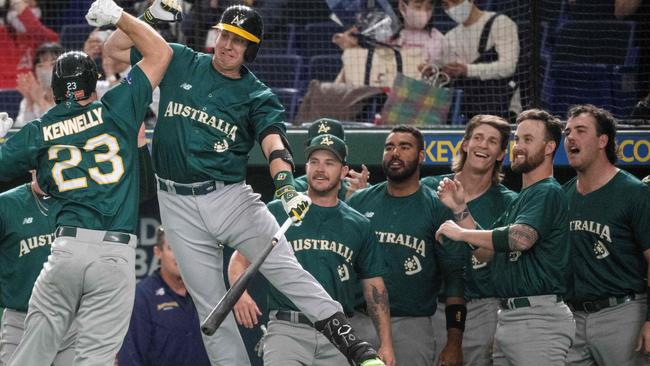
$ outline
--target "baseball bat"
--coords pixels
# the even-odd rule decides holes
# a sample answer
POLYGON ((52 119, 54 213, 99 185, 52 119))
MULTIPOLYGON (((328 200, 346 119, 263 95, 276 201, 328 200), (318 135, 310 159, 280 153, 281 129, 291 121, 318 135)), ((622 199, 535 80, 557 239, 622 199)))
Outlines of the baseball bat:
POLYGON ((270 244, 265 247, 262 253, 258 256, 238 279, 230 288, 211 312, 201 325, 201 329, 203 333, 209 336, 213 335, 233 308, 236 303, 247 288, 251 280, 258 271, 261 265, 284 234, 292 224, 291 218, 288 218, 273 237, 270 244))

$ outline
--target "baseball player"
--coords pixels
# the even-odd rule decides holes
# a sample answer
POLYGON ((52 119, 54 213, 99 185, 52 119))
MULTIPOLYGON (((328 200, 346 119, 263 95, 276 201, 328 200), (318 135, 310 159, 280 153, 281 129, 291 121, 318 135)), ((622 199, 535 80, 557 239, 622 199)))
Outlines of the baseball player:
MULTIPOLYGON (((390 326, 388 296, 381 276, 385 274, 385 266, 372 231, 369 220, 337 198, 341 183, 348 173, 346 162, 347 148, 344 141, 333 135, 323 134, 314 138, 305 151, 308 188, 308 195, 312 201, 309 214, 300 226, 291 228, 286 232, 286 237, 302 267, 315 277, 333 298, 341 303, 346 314, 353 315, 356 289, 361 283, 370 314, 381 341, 378 353, 387 365, 394 365, 390 326)), ((267 335, 264 339, 264 365, 286 365, 292 362, 303 365, 343 365, 348 362, 326 339, 313 328, 313 324, 300 312, 292 302, 272 287, 269 292, 270 321, 267 335)), ((253 318, 257 318, 257 307, 247 293, 247 299, 240 299, 241 309, 234 308, 238 323, 243 324, 253 318)), ((244 271, 248 264, 244 257, 236 253, 231 259, 229 271, 229 280, 232 284, 244 271)), ((280 202, 276 200, 267 205, 279 223, 286 217, 280 202)))
MULTIPOLYGON (((367 187, 370 174, 368 168, 362 164, 362 168, 360 172, 350 169, 348 174, 341 183, 341 187, 338 193, 339 200, 345 201, 357 190, 367 187)), ((308 146, 312 139, 318 135, 327 134, 333 135, 344 141, 345 139, 344 129, 340 121, 327 118, 322 118, 313 122, 308 129, 306 141, 304 146, 308 146)), ((306 174, 295 178, 295 186, 297 191, 302 192, 306 192, 308 187, 307 178, 306 174)))
MULTIPOLYGON (((349 201, 349 205, 369 218, 389 268, 388 273, 384 278, 390 299, 391 325, 397 365, 432 365, 435 357, 434 332, 430 318, 436 310, 437 297, 443 278, 446 286, 448 343, 441 352, 440 359, 446 365, 460 365, 462 361, 461 344, 466 311, 463 298, 463 269, 469 254, 462 246, 442 246, 434 239, 434 229, 451 216, 451 212, 439 201, 435 192, 420 185, 420 166, 424 159, 424 141, 420 131, 410 126, 400 126, 392 129, 385 142, 382 166, 388 181, 354 193, 349 201)), ((372 324, 360 306, 351 321, 362 335, 374 336, 372 324)))
MULTIPOLYGON (((56 224, 55 219, 62 207, 58 201, 41 190, 37 183, 36 172, 32 170, 32 182, 0 194, 0 308, 4 309, 0 331, 0 366, 7 364, 24 333, 24 323, 27 313, 28 301, 37 277, 50 253, 50 246, 55 236, 56 224)), ((148 188, 154 180, 150 158, 143 123, 138 137, 140 174, 141 180, 140 188, 141 200, 149 199, 154 191, 148 188)), ((71 365, 74 357, 74 342, 76 335, 76 327, 69 330, 60 347, 53 364, 57 366, 62 365, 71 365)))
MULTIPOLYGON (((198 53, 183 45, 172 44, 173 56, 170 68, 160 85, 160 107, 153 142, 153 158, 159 186, 158 196, 163 226, 170 231, 168 239, 179 264, 182 276, 196 304, 201 320, 205 319, 226 292, 222 269, 222 248, 218 243, 225 243, 248 258, 254 258, 280 228, 276 220, 245 180, 248 154, 257 140, 269 162, 269 169, 276 188, 275 197, 281 200, 285 212, 296 224, 302 220, 309 207, 309 198, 295 190, 293 175, 293 161, 286 137, 283 109, 276 96, 242 64, 254 61, 263 37, 263 23, 259 14, 250 7, 238 5, 227 8, 216 26, 217 34, 213 55, 198 53)), ((354 363, 380 363, 375 350, 348 330, 349 325, 340 305, 332 299, 313 277, 301 268, 286 242, 284 238, 266 259, 260 270, 272 284, 290 298, 297 307, 354 363)), ((246 365, 250 363, 234 318, 230 315, 212 337, 203 337, 211 362, 216 365, 246 365)), ((111 35, 105 46, 105 53, 120 61, 138 61, 141 56, 137 50, 131 50, 132 42, 119 30, 111 35)))
POLYGON ((450 239, 467 243, 476 248, 473 253, 480 261, 493 261, 492 276, 496 293, 501 299, 497 328, 495 336, 495 361, 498 353, 503 353, 503 362, 510 365, 564 365, 567 353, 575 334, 575 325, 571 312, 562 299, 565 294, 569 255, 567 209, 566 198, 560 186, 553 177, 553 157, 561 139, 561 125, 559 120, 543 110, 532 109, 523 112, 518 116, 512 165, 513 171, 522 173, 523 188, 519 195, 492 226, 493 230, 477 230, 474 219, 465 203, 463 187, 459 181, 448 181, 440 187, 439 193, 442 200, 453 200, 459 209, 454 210, 455 221, 448 220, 437 230, 436 237, 440 239, 444 236, 450 239))
POLYGON ((650 189, 634 176, 614 165, 617 159, 615 118, 607 111, 592 105, 577 105, 569 110, 565 130, 565 149, 569 163, 577 172, 577 176, 563 185, 569 204, 569 244, 573 250, 571 261, 572 272, 568 302, 572 309, 576 323, 576 339, 569 353, 568 360, 572 365, 608 365, 633 366, 650 364, 645 353, 650 351, 650 313, 647 303, 647 276, 650 257, 650 189))
MULTIPOLYGON (((489 227, 506 209, 517 195, 501 184, 502 176, 501 169, 510 138, 510 125, 500 117, 489 115, 476 115, 468 122, 459 151, 452 165, 453 174, 421 178, 421 184, 437 191, 440 181, 458 180, 466 187, 464 200, 477 223, 483 227, 489 227)), ((492 365, 492 347, 497 324, 497 314, 499 301, 496 296, 492 279, 492 263, 479 261, 473 254, 465 267, 472 270, 466 271, 465 296, 467 311, 466 327, 463 336, 463 365, 492 365)), ((444 308, 444 293, 440 293, 438 307, 433 317, 434 329, 444 329, 445 324, 444 308)), ((441 348, 447 343, 445 332, 435 332, 436 350, 441 348)), ((458 212, 458 208, 453 206, 453 202, 442 201, 453 211, 458 212)))
POLYGON ((112 363, 126 333, 133 304, 135 280, 134 266, 136 238, 133 234, 137 222, 138 170, 137 140, 138 130, 151 99, 152 88, 157 85, 171 58, 171 51, 162 38, 150 27, 125 13, 111 0, 99 0, 93 3, 87 15, 88 22, 94 26, 114 24, 131 37, 145 56, 125 80, 106 94, 100 101, 96 100, 97 65, 83 52, 74 51, 63 54, 56 61, 52 77, 52 84, 56 105, 41 117, 25 126, 0 148, 0 178, 11 179, 30 169, 37 169, 39 187, 60 202, 61 208, 55 219, 57 227, 50 256, 35 284, 29 303, 24 335, 10 361, 9 366, 50 365, 61 346, 62 338, 74 321, 79 330, 75 348, 75 365, 108 365, 112 363))

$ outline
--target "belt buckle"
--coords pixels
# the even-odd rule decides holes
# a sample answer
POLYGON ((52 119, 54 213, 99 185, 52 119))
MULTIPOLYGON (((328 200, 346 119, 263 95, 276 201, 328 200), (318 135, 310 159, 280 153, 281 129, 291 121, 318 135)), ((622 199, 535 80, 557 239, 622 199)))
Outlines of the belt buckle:
POLYGON ((507 308, 511 310, 512 310, 516 309, 515 300, 517 298, 508 298, 506 302, 507 304, 507 308))
POLYGON ((596 302, 592 301, 584 301, 581 305, 582 310, 583 310, 588 313, 594 313, 599 311, 600 309, 600 307, 596 302))

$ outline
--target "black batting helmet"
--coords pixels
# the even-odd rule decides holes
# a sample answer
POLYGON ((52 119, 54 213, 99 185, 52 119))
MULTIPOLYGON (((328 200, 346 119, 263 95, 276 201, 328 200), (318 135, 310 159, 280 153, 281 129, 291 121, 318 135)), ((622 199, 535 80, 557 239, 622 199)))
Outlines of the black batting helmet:
POLYGON ((249 44, 245 53, 244 58, 246 62, 250 62, 254 61, 260 46, 263 36, 263 21, 259 13, 252 8, 244 5, 234 5, 227 8, 222 15, 219 23, 213 28, 229 31, 249 41, 249 44))
POLYGON ((56 104, 68 100, 74 100, 78 101, 90 98, 95 89, 99 75, 97 66, 94 60, 85 53, 80 51, 71 51, 60 55, 57 59, 53 71, 51 88, 52 86, 55 102, 56 104))

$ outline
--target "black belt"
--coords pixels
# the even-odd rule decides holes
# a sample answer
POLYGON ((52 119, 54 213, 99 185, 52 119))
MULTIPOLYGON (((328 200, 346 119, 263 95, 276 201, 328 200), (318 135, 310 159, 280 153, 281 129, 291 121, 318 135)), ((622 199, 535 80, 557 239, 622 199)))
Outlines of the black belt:
POLYGON ((313 323, 302 313, 293 311, 278 310, 275 315, 275 319, 290 322, 304 324, 313 327, 313 323))
MULTIPOLYGON (((528 297, 517 297, 515 298, 505 298, 500 300, 500 304, 501 308, 506 309, 512 310, 522 308, 531 307, 531 302, 528 297)), ((556 295, 556 302, 560 302, 563 301, 560 296, 556 295)))
POLYGON ((169 182, 165 182, 161 180, 158 180, 159 186, 162 191, 173 193, 180 195, 189 196, 205 195, 214 191, 217 189, 216 181, 210 181, 201 183, 201 184, 189 186, 190 185, 182 185, 176 184, 169 182))
POLYGON ((610 297, 601 299, 586 301, 573 301, 569 303, 569 304, 574 311, 582 311, 588 313, 594 313, 599 311, 603 309, 615 306, 629 302, 635 299, 636 295, 632 294, 624 296, 616 297, 610 297))
MULTIPOLYGON (((129 234, 118 232, 106 231, 102 241, 111 242, 123 244, 129 244, 131 237, 129 234)), ((77 237, 77 227, 72 227, 62 226, 57 229, 55 233, 56 237, 66 236, 67 237, 77 237)))

